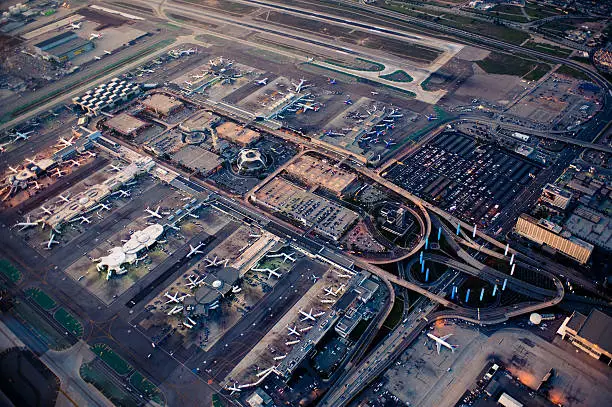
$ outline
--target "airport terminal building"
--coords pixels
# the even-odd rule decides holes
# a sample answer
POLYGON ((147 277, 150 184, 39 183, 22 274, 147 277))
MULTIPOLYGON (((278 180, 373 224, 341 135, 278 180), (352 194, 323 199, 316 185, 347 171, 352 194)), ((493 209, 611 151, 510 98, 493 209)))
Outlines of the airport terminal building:
POLYGON ((610 366, 612 363, 612 317, 594 308, 587 317, 579 312, 574 311, 572 315, 565 320, 557 332, 564 339, 568 341, 578 348, 594 358, 602 361, 610 366))

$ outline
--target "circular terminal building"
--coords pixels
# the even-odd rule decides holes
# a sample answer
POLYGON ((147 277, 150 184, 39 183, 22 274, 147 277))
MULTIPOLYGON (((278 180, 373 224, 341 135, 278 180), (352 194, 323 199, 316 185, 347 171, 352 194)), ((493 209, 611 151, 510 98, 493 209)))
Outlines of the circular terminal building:
POLYGON ((239 171, 245 173, 258 171, 266 168, 266 163, 264 157, 259 150, 255 149, 242 149, 238 154, 236 164, 239 171))

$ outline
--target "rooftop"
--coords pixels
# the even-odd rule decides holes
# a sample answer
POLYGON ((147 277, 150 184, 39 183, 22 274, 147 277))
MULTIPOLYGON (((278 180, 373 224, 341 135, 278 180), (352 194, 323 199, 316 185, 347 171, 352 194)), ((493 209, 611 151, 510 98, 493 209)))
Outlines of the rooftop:
POLYGON ((122 113, 106 121, 106 126, 124 135, 128 135, 138 131, 138 130, 147 125, 148 124, 141 120, 126 113, 122 113))
POLYGON ((326 160, 322 160, 306 155, 305 155, 292 162, 286 169, 288 173, 301 179, 308 184, 312 185, 316 184, 327 189, 339 194, 345 191, 356 179, 356 175, 331 165, 326 160))
POLYGON ((596 309, 593 309, 580 328, 577 334, 582 338, 583 338, 612 354, 612 317, 596 309))

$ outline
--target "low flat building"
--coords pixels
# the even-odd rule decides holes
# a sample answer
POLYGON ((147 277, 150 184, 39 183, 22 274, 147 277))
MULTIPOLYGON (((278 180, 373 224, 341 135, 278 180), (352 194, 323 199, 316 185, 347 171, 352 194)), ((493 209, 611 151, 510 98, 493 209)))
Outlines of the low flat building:
POLYGON ((608 216, 599 213, 585 206, 580 205, 565 222, 564 227, 574 235, 596 246, 604 249, 608 251, 612 251, 612 218, 608 216))
POLYGON ((244 147, 248 146, 262 138, 260 133, 254 130, 246 128, 233 122, 225 122, 216 127, 217 135, 221 138, 244 147))
POLYGON ((122 113, 118 115, 111 118, 105 122, 105 126, 110 129, 119 133, 125 136, 132 136, 136 135, 139 131, 145 128, 149 124, 137 118, 126 113, 122 113))
POLYGON ((546 245, 555 250, 583 264, 587 262, 594 248, 592 244, 586 242, 573 236, 568 232, 564 232, 560 226, 545 219, 538 220, 526 214, 521 214, 518 219, 514 230, 520 235, 541 245, 546 245))
POLYGON ((551 205, 551 206, 559 208, 565 210, 568 206, 571 201, 572 195, 569 191, 563 189, 551 184, 547 184, 543 189, 541 197, 542 201, 551 205))
POLYGON ((181 109, 183 107, 183 103, 175 98, 164 94, 156 93, 151 95, 142 101, 143 106, 154 114, 159 117, 166 117, 181 109))
POLYGON ((330 164, 326 160, 322 160, 308 155, 304 155, 293 162, 286 167, 287 173, 310 186, 318 186, 326 189, 340 196, 344 194, 352 184, 356 181, 357 177, 355 174, 341 169, 330 164))
POLYGON ((204 176, 209 174, 220 168, 223 161, 218 155, 199 146, 193 145, 186 145, 171 156, 172 160, 184 167, 194 171, 197 171, 204 176))
POLYGON ((37 52, 47 58, 55 60, 58 62, 64 62, 72 59, 77 56, 94 48, 93 42, 79 37, 74 32, 68 31, 50 38, 34 45, 37 52))
POLYGON ((264 391, 260 388, 257 388, 253 393, 253 394, 246 399, 246 403, 251 407, 274 407, 273 399, 264 391))
POLYGON ((572 315, 565 320, 557 332, 563 339, 567 340, 575 346, 594 358, 600 360, 609 365, 612 365, 612 317, 594 308, 587 317, 579 312, 574 311, 572 315))

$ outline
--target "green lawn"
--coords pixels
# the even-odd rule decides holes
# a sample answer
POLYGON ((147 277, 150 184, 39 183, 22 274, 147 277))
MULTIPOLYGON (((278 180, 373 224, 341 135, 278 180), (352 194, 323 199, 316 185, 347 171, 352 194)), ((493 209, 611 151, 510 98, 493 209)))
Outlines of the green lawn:
POLYGON ((130 384, 135 388, 152 400, 159 404, 163 405, 164 403, 161 397, 159 389, 151 382, 147 379, 139 372, 135 371, 130 378, 130 384))
POLYGON ((379 63, 358 57, 356 61, 361 64, 350 65, 343 62, 332 60, 325 60, 324 62, 334 65, 353 70, 362 71, 374 72, 378 72, 384 70, 385 66, 379 63))
POLYGON ((398 70, 386 75, 381 75, 380 78, 396 82, 411 82, 414 80, 413 79, 409 74, 402 70, 398 70))
POLYGON ((509 55, 495 52, 493 52, 483 60, 475 62, 485 71, 490 74, 512 75, 522 77, 524 76, 536 68, 540 71, 550 67, 546 64, 543 64, 521 58, 513 55, 509 55))
POLYGON ((133 371, 133 369, 129 363, 128 363, 122 358, 106 344, 96 344, 91 347, 91 350, 97 355, 110 367, 119 375, 124 376, 133 371))
POLYGON ((83 335, 83 327, 81 323, 69 312, 63 308, 59 308, 54 314, 54 318, 65 328, 69 331, 73 333, 75 336, 80 337, 83 335))
POLYGON ((21 278, 21 273, 12 263, 5 259, 0 259, 0 273, 4 274, 8 279, 14 283, 17 283, 21 278))
POLYGON ((553 45, 545 43, 541 43, 530 41, 523 45, 523 46, 527 48, 546 53, 551 55, 563 57, 568 57, 572 53, 571 49, 560 47, 553 45))
POLYGON ((37 288, 31 288, 26 290, 25 291, 26 295, 33 300, 41 307, 46 310, 49 311, 57 306, 56 302, 43 291, 37 288))
POLYGON ((532 81, 536 81, 543 77, 546 73, 550 71, 550 66, 546 64, 539 64, 530 72, 523 77, 524 79, 532 81))
POLYGON ((122 389, 114 384, 107 376, 104 372, 100 371, 90 364, 83 364, 80 368, 80 375, 86 383, 90 383, 100 391, 107 398, 114 404, 118 406, 127 407, 138 406, 129 394, 128 394, 122 389))
POLYGON ((563 65, 557 69, 556 73, 565 75, 581 80, 590 80, 589 76, 582 72, 572 67, 565 65, 563 65))
POLYGON ((396 297, 393 307, 383 325, 384 326, 392 330, 401 320, 403 315, 404 307, 404 303, 402 299, 398 297, 396 297))

